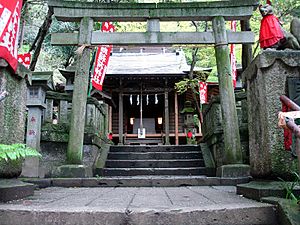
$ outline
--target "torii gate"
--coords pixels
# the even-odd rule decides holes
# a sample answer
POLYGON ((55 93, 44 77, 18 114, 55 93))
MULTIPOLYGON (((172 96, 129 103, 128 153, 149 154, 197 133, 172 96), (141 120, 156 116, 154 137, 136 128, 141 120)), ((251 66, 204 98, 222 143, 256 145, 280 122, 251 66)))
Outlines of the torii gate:
MULTIPOLYGON (((219 83, 221 103, 221 107, 223 118, 224 142, 225 164, 232 164, 241 163, 242 159, 239 130, 231 71, 228 44, 243 44, 243 66, 247 65, 251 59, 251 46, 254 42, 254 34, 249 29, 249 20, 258 5, 257 0, 197 2, 179 3, 87 3, 50 0, 48 4, 57 19, 61 21, 71 22, 80 21, 81 23, 79 33, 56 33, 52 34, 51 44, 56 45, 78 45, 95 46, 104 44, 127 45, 160 45, 183 44, 214 44, 219 78, 219 83), (147 21, 147 32, 126 32, 104 33, 97 31, 93 31, 93 21, 115 21, 119 22, 128 21, 147 21), (213 32, 160 32, 160 21, 212 21, 213 27, 213 32), (234 32, 226 31, 225 20, 240 20, 243 32, 234 32)), ((84 122, 86 107, 87 92, 89 76, 90 55, 91 51, 90 48, 85 48, 80 56, 79 56, 75 78, 71 122, 67 156, 69 163, 78 164, 82 164, 82 153, 84 129, 84 122)))

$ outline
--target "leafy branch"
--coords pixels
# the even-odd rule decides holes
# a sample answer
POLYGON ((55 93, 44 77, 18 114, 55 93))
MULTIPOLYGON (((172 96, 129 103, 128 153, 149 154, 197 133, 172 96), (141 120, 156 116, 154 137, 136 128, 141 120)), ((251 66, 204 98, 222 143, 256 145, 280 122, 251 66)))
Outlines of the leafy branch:
POLYGON ((32 157, 41 157, 41 154, 36 150, 28 147, 27 148, 25 144, 14 144, 10 145, 0 144, 0 160, 3 159, 7 161, 10 160, 16 160, 21 158, 32 157))

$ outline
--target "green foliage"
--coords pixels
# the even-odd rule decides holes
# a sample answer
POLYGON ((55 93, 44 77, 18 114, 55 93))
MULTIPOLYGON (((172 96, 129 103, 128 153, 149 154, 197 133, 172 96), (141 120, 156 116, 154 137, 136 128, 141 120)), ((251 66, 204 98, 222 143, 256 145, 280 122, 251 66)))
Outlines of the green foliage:
POLYGON ((16 160, 21 158, 32 157, 41 157, 41 154, 36 150, 28 147, 27 148, 25 144, 14 144, 10 145, 0 144, 0 160, 3 159, 7 161, 10 160, 16 160))
POLYGON ((201 71, 194 71, 194 77, 193 79, 185 78, 182 80, 176 83, 175 84, 175 91, 176 89, 177 93, 182 94, 186 92, 187 90, 191 89, 195 94, 199 94, 198 89, 199 91, 199 81, 206 81, 210 73, 209 72, 201 71))
POLYGON ((195 91, 199 89, 199 83, 198 79, 191 79, 185 78, 185 79, 176 83, 175 84, 175 88, 177 92, 177 93, 182 94, 184 93, 189 89, 193 90, 196 94, 197 92, 195 91))
POLYGON ((299 175, 295 172, 292 174, 294 174, 295 180, 292 182, 287 182, 281 178, 277 178, 282 181, 282 186, 286 191, 286 199, 289 199, 293 201, 298 202, 300 200, 300 196, 298 196, 298 197, 294 195, 294 190, 297 185, 300 185, 300 179, 299 175))

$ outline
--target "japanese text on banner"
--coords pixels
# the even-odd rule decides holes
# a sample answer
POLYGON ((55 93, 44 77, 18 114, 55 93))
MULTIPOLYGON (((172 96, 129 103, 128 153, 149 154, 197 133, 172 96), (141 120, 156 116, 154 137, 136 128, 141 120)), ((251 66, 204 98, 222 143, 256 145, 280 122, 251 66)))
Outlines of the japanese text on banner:
POLYGON ((18 63, 17 57, 18 57, 17 53, 18 35, 19 31, 20 13, 22 6, 22 0, 9 0, 11 1, 4 0, 0 0, 0 57, 7 61, 14 71, 16 71, 18 63))
MULTIPOLYGON (((103 46, 99 46, 97 51, 95 63, 93 76, 92 79, 92 86, 99 90, 102 91, 103 83, 107 69, 110 55, 112 47, 111 45, 101 45, 103 46)), ((114 32, 115 28, 111 22, 104 22, 102 25, 102 32, 114 32)))

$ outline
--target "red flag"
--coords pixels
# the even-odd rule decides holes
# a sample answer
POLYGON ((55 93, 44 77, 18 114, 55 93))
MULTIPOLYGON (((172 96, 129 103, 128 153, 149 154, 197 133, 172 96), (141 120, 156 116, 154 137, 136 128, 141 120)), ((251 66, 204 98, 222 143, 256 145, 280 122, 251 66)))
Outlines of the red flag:
POLYGON ((0 0, 0 57, 7 61, 14 71, 16 71, 18 63, 17 56, 17 50, 19 27, 20 16, 20 12, 22 7, 22 0, 0 0))
MULTIPOLYGON (((234 88, 236 87, 237 71, 236 62, 235 49, 235 45, 233 44, 231 44, 230 49, 230 57, 232 73, 233 84, 234 88)), ((236 21, 231 21, 230 26, 231 24, 231 30, 234 32, 236 32, 236 21)))
POLYGON ((208 99, 207 100, 208 95, 207 90, 207 83, 205 82, 200 81, 199 84, 200 101, 201 104, 207 103, 208 99))
MULTIPOLYGON (((95 62, 94 71, 92 79, 92 86, 99 90, 102 91, 103 82, 104 80, 108 64, 111 51, 112 47, 112 45, 102 45, 104 46, 99 46, 97 52, 95 62)), ((101 27, 102 32, 114 32, 115 28, 111 22, 104 22, 102 25, 102 29, 101 27)))
POLYGON ((18 62, 22 64, 27 68, 29 68, 31 60, 31 54, 29 53, 25 53, 23 54, 19 54, 18 57, 18 62))

